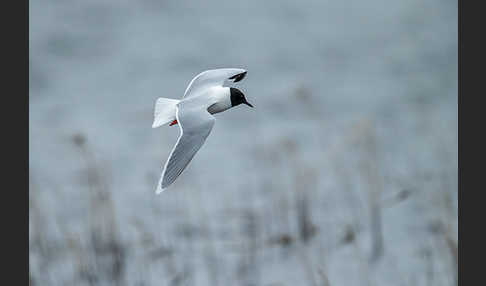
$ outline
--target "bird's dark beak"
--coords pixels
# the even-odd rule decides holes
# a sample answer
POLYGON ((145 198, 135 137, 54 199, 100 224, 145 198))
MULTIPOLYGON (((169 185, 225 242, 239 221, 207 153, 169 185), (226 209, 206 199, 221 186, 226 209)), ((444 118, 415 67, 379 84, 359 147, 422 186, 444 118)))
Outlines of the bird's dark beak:
POLYGON ((243 103, 249 106, 249 107, 253 108, 255 107, 251 104, 247 102, 245 102, 243 103))

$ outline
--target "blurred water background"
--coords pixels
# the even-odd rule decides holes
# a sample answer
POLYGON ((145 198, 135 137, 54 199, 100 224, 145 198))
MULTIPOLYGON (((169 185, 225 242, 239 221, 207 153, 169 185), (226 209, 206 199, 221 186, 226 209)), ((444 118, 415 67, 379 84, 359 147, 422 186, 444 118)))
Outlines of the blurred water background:
POLYGON ((43 0, 29 2, 29 118, 29 205, 30 285, 452 285, 457 285, 457 66, 457 2, 441 0, 299 1, 163 1, 89 0, 77 1, 43 0), (179 134, 178 127, 151 128, 154 102, 158 97, 181 98, 189 81, 202 70, 226 67, 247 68, 248 76, 237 85, 256 109, 240 106, 220 115, 208 140, 173 186, 157 197, 154 192, 162 167, 179 134))

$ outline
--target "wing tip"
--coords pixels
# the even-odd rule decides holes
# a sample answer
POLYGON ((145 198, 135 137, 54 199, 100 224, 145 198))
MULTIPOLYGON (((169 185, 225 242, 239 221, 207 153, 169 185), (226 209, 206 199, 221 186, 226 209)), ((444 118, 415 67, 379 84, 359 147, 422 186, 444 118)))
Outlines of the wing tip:
POLYGON ((159 195, 167 189, 165 188, 161 188, 163 187, 158 186, 155 192, 157 196, 158 195, 159 195))
MULTIPOLYGON (((164 184, 162 180, 163 176, 162 175, 161 179, 158 184, 155 193, 158 195, 165 191, 169 186, 170 184, 168 185, 164 184)), ((164 172, 165 174, 165 171, 164 172)))
POLYGON ((239 82, 244 79, 247 73, 246 69, 245 71, 244 69, 243 72, 242 72, 230 77, 229 79, 232 79, 234 83, 239 82))

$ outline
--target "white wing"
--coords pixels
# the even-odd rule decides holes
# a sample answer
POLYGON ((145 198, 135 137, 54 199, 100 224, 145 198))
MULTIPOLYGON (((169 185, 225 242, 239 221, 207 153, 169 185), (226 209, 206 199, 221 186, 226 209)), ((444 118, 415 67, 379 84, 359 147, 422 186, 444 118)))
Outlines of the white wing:
POLYGON ((155 193, 159 194, 166 188, 173 183, 186 167, 203 144, 210 133, 216 119, 207 111, 207 107, 190 102, 182 102, 177 105, 176 112, 176 116, 181 132, 176 144, 171 152, 165 165, 155 193))
POLYGON ((225 68, 223 69, 218 69, 208 70, 201 73, 196 76, 189 84, 184 94, 183 98, 192 97, 201 93, 205 89, 209 87, 216 86, 222 86, 226 80, 232 80, 233 82, 237 82, 243 79, 246 75, 247 71, 243 69, 229 68, 225 68))

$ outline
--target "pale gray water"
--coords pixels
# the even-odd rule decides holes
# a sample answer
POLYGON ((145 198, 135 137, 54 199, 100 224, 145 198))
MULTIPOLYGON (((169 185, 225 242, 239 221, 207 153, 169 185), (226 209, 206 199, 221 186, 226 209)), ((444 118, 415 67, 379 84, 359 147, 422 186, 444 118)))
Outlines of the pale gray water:
POLYGON ((328 285, 392 285, 457 285, 457 220, 457 3, 453 1, 168 1, 51 1, 30 1, 30 144, 30 274, 34 285, 328 285), (180 131, 175 127, 151 128, 154 101, 159 97, 180 98, 191 78, 202 70, 221 67, 240 67, 248 70, 248 76, 237 85, 257 108, 239 107, 219 115, 209 139, 174 185, 160 196, 154 194, 160 171, 180 131))

